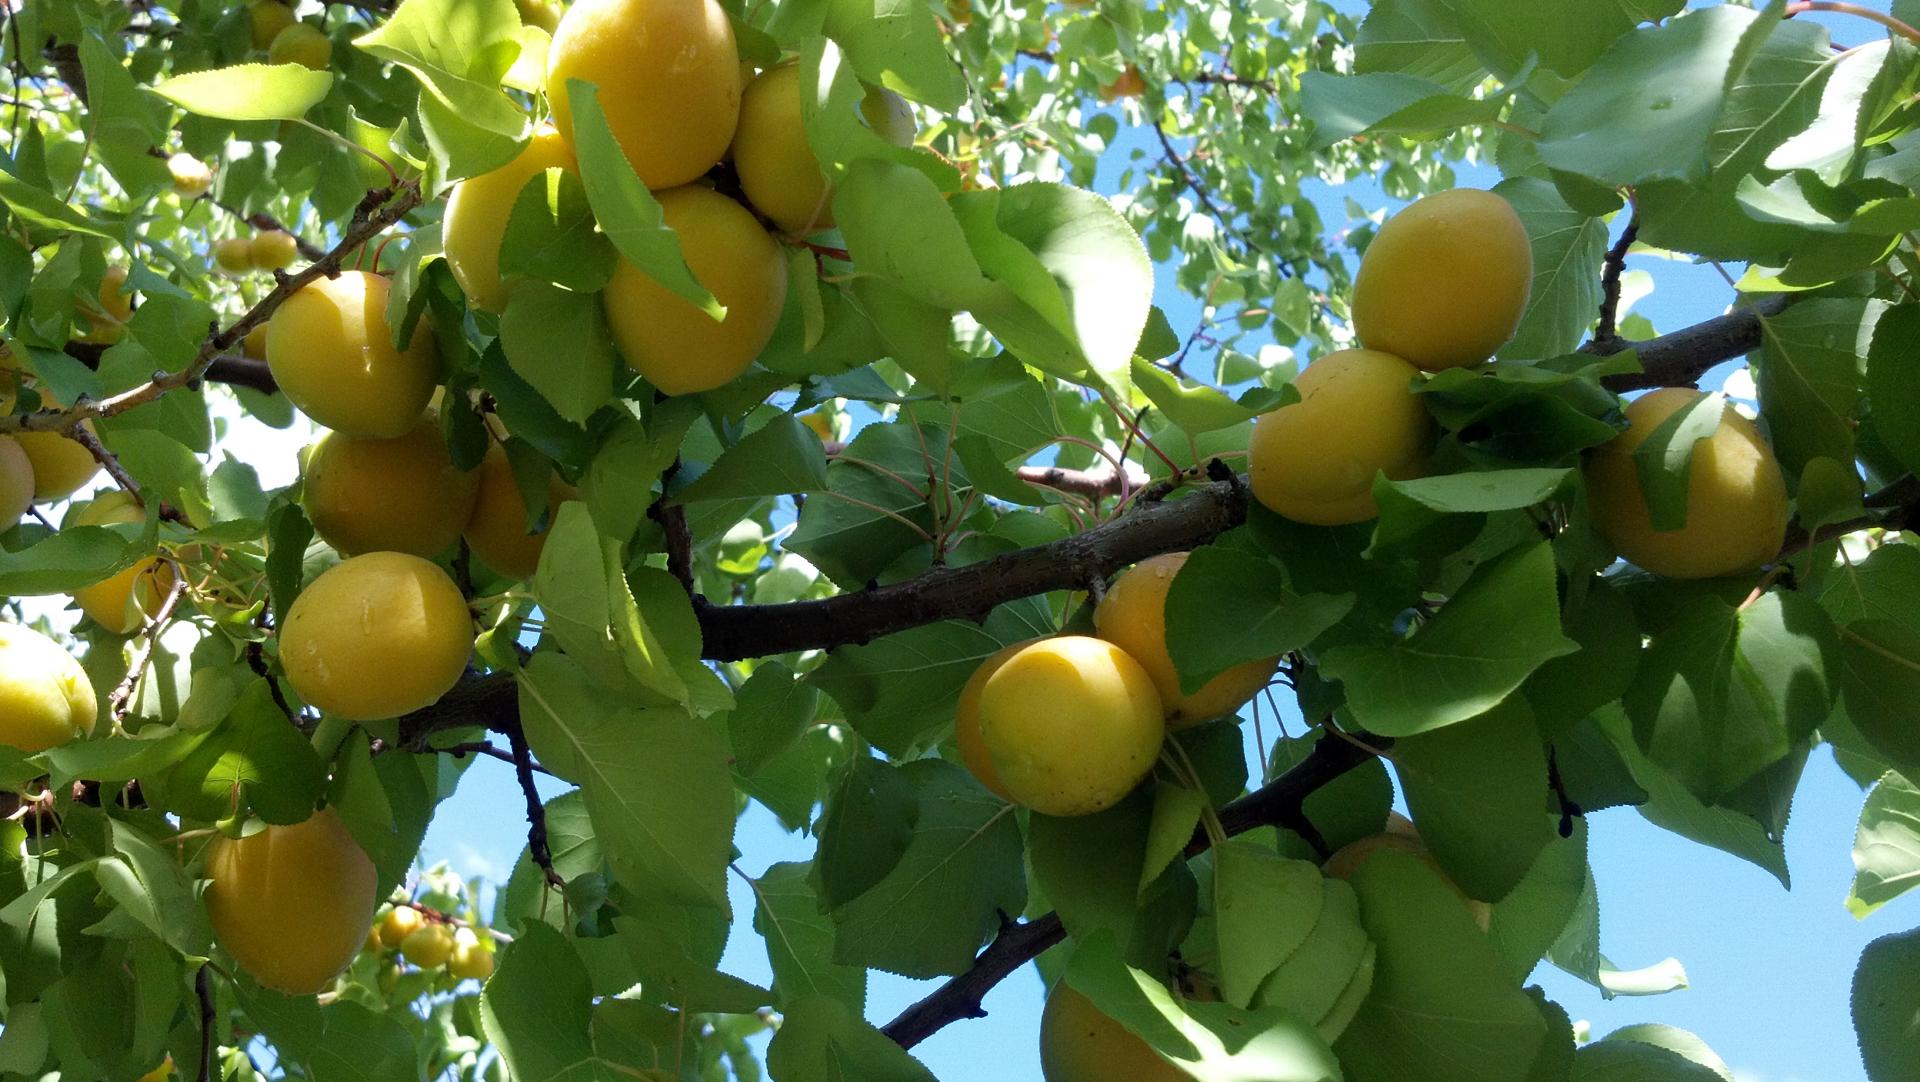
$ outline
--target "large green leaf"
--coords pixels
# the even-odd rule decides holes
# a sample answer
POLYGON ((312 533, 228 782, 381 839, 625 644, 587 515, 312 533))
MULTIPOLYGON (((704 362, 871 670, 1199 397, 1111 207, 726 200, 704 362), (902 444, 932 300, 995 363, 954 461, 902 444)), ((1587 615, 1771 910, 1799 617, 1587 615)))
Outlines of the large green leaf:
POLYGON ((864 969, 833 963, 834 928, 810 882, 810 867, 804 863, 777 863, 752 883, 757 905, 752 925, 765 941, 776 994, 784 1007, 816 995, 834 998, 857 1014, 863 1011, 866 998, 867 973, 864 969))
POLYGON ((1920 635, 1909 625, 1880 619, 1863 619, 1844 626, 1840 634, 1839 676, 1849 723, 1894 767, 1908 773, 1920 773, 1920 635))
POLYGON ((820 438, 791 414, 781 414, 746 436, 720 456, 698 479, 675 495, 681 503, 810 492, 828 489, 827 464, 820 438))
POLYGON ((1920 309, 1920 305, 1906 304, 1886 310, 1876 325, 1867 355, 1866 386, 1875 434, 1910 472, 1920 472, 1920 377, 1920 309))
POLYGON ((767 1070, 776 1079, 831 1079, 866 1082, 937 1082, 931 1072, 894 1042, 863 1020, 857 1010, 829 996, 810 996, 785 1005, 780 1025, 767 1049, 767 1070))
POLYGON ((1499 350, 1499 358, 1540 359, 1569 354, 1580 344, 1594 320, 1600 301, 1599 267, 1607 250, 1608 227, 1604 221, 1571 208, 1552 184, 1535 178, 1514 178, 1494 187, 1515 209, 1530 238, 1534 271, 1526 310, 1513 338, 1499 350))
POLYGON ((1465 92, 1484 77, 1484 69, 1467 44, 1449 0, 1375 0, 1355 39, 1355 70, 1360 73, 1397 72, 1430 80, 1456 92, 1465 92))
POLYGON ((1913 981, 1913 974, 1920 965, 1920 929, 1877 939, 1864 950, 1852 982, 1852 1014, 1868 1076, 1875 1082, 1913 1082, 1920 1079, 1920 1056, 1914 1056, 1916 1040, 1920 1040, 1920 982, 1913 981))
POLYGON ((1168 649, 1186 691, 1196 691, 1210 679, 1236 665, 1303 649, 1350 612, 1354 599, 1352 595, 1300 594, 1291 589, 1275 564, 1234 546, 1210 545, 1193 551, 1167 593, 1164 616, 1168 649))
POLYGON ((1420 825, 1422 839, 1455 883, 1471 897, 1487 901, 1502 900, 1520 883, 1553 836, 1552 820, 1545 812, 1548 790, 1548 761, 1526 700, 1515 696, 1482 716, 1437 730, 1406 737, 1395 744, 1394 761, 1410 811, 1420 825))
POLYGON ((501 89, 502 79, 520 52, 518 14, 510 0, 406 0, 383 23, 354 41, 356 47, 380 59, 396 63, 413 73, 436 100, 461 121, 500 135, 519 136, 526 124, 524 113, 501 89))
POLYGON ((1842 298, 1819 298, 1795 305, 1762 321, 1764 345, 1757 358, 1755 377, 1772 445, 1789 478, 1796 478, 1808 462, 1821 457, 1851 462, 1861 388, 1861 358, 1868 356, 1877 323, 1887 307, 1883 302, 1842 298))
POLYGON ((1681 11, 1685 0, 1446 0, 1465 39, 1484 64, 1503 77, 1514 75, 1535 59, 1542 66, 1565 76, 1576 76, 1603 54, 1606 48, 1639 23, 1656 21, 1681 11))
POLYGON ((501 952, 497 970, 481 992, 479 1016, 487 1037, 516 1079, 544 1082, 599 1082, 608 1077, 596 1060, 590 1031, 592 999, 587 970, 570 944, 545 924, 533 924, 523 928, 516 940, 501 952))
POLYGON ((500 322, 500 340, 509 364, 569 422, 581 425, 612 397, 614 372, 619 364, 600 305, 594 295, 569 291, 540 281, 521 282, 510 294, 500 322))
POLYGON ((1856 872, 1848 902, 1849 909, 1858 917, 1864 917, 1892 899, 1920 885, 1920 789, 1898 773, 1886 774, 1868 795, 1862 810, 1852 853, 1856 872))
POLYGON ((1499 101, 1468 98, 1420 77, 1395 71, 1345 76, 1309 71, 1300 77, 1300 111, 1313 125, 1313 145, 1320 150, 1358 134, 1374 132, 1417 133, 1439 132, 1496 119, 1502 106, 1499 101))
POLYGON ((1244 1008, 1249 1005, 1262 984, 1306 943, 1319 919, 1325 899, 1320 871, 1313 863, 1280 857, 1254 841, 1234 840, 1213 850, 1213 910, 1218 938, 1221 991, 1227 1002, 1244 1008))
POLYGON ((152 92, 195 115, 238 121, 300 119, 324 98, 333 85, 334 73, 312 71, 300 65, 247 63, 224 68, 193 72, 164 79, 150 88, 152 92))

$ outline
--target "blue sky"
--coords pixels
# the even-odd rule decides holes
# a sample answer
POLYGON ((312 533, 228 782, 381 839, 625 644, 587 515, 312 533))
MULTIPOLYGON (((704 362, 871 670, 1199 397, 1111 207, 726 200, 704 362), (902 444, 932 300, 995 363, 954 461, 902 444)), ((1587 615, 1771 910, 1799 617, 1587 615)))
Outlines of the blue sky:
MULTIPOLYGON (((1909 895, 1858 923, 1843 906, 1852 874, 1850 848, 1863 795, 1822 750, 1816 753, 1801 786, 1786 840, 1794 890, 1788 892, 1759 868, 1652 827, 1629 808, 1599 813, 1590 819, 1593 868, 1601 893, 1604 950, 1620 967, 1629 969, 1677 956, 1687 969, 1692 987, 1659 998, 1603 1000, 1595 990, 1544 965, 1533 977, 1577 1019, 1588 1019, 1596 1036, 1638 1021, 1664 1022, 1700 1033, 1735 1069, 1739 1082, 1864 1082, 1847 1009, 1854 961, 1868 941, 1920 922, 1920 901, 1909 895)), ((943 1082, 1007 1082, 1038 1079, 1037 1042, 1042 986, 1030 967, 1003 983, 984 1002, 989 1018, 956 1023, 919 1047, 917 1053, 943 1082)), ((509 766, 482 758, 443 807, 426 839, 425 860, 447 859, 461 872, 501 881, 525 843, 525 824, 509 766)), ((1665 331, 1724 312, 1732 294, 1716 270, 1639 255, 1628 264, 1653 275, 1656 291, 1635 308, 1665 331)), ((813 840, 787 833, 757 804, 742 817, 736 837, 746 871, 756 874, 773 862, 811 858, 813 840)), ((924 993, 931 984, 875 973, 870 984, 869 1017, 878 1024, 924 993)), ((771 978, 762 942, 742 919, 722 965, 745 979, 766 984, 771 978)), ((1310 190, 1330 226, 1343 222, 1346 197, 1372 208, 1390 205, 1374 183, 1310 190)), ((1199 309, 1171 287, 1171 273, 1163 273, 1157 299, 1178 331, 1192 327, 1199 309)), ((1877 28, 1862 21, 1827 17, 1839 41, 1854 45, 1878 35, 1877 28)), ((1461 167, 1460 185, 1486 187, 1500 179, 1490 169, 1461 167)), ((730 882, 733 905, 743 919, 752 913, 752 894, 735 878, 730 882)), ((1118 163, 1129 144, 1110 149, 1108 161, 1118 163)))

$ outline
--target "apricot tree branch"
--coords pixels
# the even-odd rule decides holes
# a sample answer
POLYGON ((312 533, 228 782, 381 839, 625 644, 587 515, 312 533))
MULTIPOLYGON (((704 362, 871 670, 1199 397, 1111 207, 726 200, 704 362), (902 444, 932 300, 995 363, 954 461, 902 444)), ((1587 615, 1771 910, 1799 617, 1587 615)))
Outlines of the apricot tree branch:
MULTIPOLYGON (((1131 473, 1124 479, 1111 467, 1083 470, 1049 466, 1022 466, 1015 471, 1017 477, 1027 484, 1045 487, 1094 499, 1120 494, 1131 488, 1139 488, 1147 484, 1147 479, 1143 474, 1131 473)), ((840 457, 848 445, 836 440, 824 442, 824 450, 829 458, 840 457)), ((917 487, 888 471, 883 471, 911 487, 917 487)))
POLYGON ((1624 272, 1626 257, 1638 234, 1639 225, 1636 211, 1630 219, 1618 241, 1608 252, 1604 262, 1601 282, 1602 294, 1598 324, 1593 336, 1596 343, 1619 341, 1617 329, 1618 310, 1621 298, 1621 277, 1624 272))
POLYGON ((1583 352, 1605 357, 1629 350, 1636 351, 1643 371, 1603 377, 1602 384, 1609 390, 1619 392, 1665 386, 1690 386, 1716 365, 1751 353, 1763 343, 1764 320, 1780 314, 1793 302, 1787 295, 1774 295, 1743 306, 1718 317, 1652 339, 1637 341, 1615 338, 1610 341, 1593 340, 1581 348, 1583 352))
POLYGON ((550 848, 544 806, 535 784, 533 759, 523 730, 517 719, 508 734, 517 781, 525 798, 530 859, 541 870, 546 881, 554 887, 564 889, 566 882, 554 869, 550 848))
POLYGON ((143 630, 142 642, 123 680, 114 688, 109 697, 110 716, 117 722, 125 718, 135 691, 149 668, 160 636, 172 618, 172 614, 186 591, 187 583, 184 575, 175 574, 173 582, 160 608, 143 630))

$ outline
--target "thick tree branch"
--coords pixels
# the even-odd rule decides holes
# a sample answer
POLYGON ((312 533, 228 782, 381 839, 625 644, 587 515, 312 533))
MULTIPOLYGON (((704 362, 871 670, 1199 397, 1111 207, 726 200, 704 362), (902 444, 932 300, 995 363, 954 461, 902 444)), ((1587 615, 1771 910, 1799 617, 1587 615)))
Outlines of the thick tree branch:
MULTIPOLYGON (((905 1048, 910 1048, 958 1019, 985 1016, 980 1004, 987 992, 1012 973, 1065 937, 1058 914, 1050 913, 1035 920, 1008 925, 980 954, 971 968, 949 980, 881 1028, 883 1033, 905 1048)), ((1331 734, 1321 736, 1307 757, 1271 783, 1219 810, 1221 823, 1227 835, 1235 835, 1301 815, 1304 799, 1373 756, 1355 743, 1331 734)), ((1202 833, 1187 848, 1189 858, 1205 850, 1210 843, 1202 833)))
POLYGON ((1638 341, 1616 338, 1605 342, 1596 340, 1581 348, 1588 353, 1605 357, 1631 349, 1637 353, 1643 372, 1603 377, 1602 382, 1610 391, 1620 392, 1666 386, 1690 386, 1714 366, 1749 354, 1762 345, 1765 319, 1778 315, 1792 302, 1786 294, 1767 297, 1713 319, 1653 339, 1638 341))
MULTIPOLYGON (((1023 466, 1016 470, 1016 476, 1025 483, 1074 494, 1093 500, 1120 494, 1124 491, 1144 488, 1149 482, 1147 476, 1129 463, 1125 482, 1109 463, 1106 467, 1081 470, 1047 466, 1023 466)), ((847 444, 837 440, 824 443, 825 453, 830 458, 837 457, 845 451, 847 444)))

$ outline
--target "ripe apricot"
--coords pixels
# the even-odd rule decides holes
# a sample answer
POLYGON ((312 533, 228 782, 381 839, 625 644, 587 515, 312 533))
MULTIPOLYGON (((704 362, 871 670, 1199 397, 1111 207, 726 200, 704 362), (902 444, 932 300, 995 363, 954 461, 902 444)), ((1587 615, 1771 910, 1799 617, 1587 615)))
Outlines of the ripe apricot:
POLYGON ((498 169, 460 182, 449 196, 443 226, 443 244, 449 267, 473 306, 495 314, 504 310, 509 288, 500 275, 500 251, 511 210, 522 191, 533 177, 553 168, 577 169, 570 147, 554 128, 542 126, 514 159, 498 169))
POLYGON ((269 324, 262 323, 247 334, 242 342, 242 352, 245 357, 256 360, 265 360, 267 356, 267 347, 269 332, 269 324))
POLYGON ((1044 1082, 1191 1082, 1190 1075, 1159 1057, 1146 1042, 1094 1005, 1090 999, 1060 980, 1048 995, 1041 1019, 1040 1054, 1044 1082))
POLYGON ((248 9, 251 40, 254 48, 263 51, 268 49, 279 34, 294 23, 297 18, 291 6, 277 0, 256 0, 248 9))
POLYGON ((724 320, 714 321, 704 311, 665 288, 645 272, 621 258, 603 294, 603 305, 615 340, 627 364, 667 395, 693 394, 723 386, 746 370, 771 338, 787 296, 787 267, 779 246, 746 209, 725 196, 703 187, 688 187, 657 193, 666 224, 677 232, 688 268, 727 310, 724 320))
POLYGON ((480 480, 478 472, 457 470, 434 417, 423 415, 406 434, 387 440, 328 433, 316 444, 307 462, 302 495, 307 513, 320 537, 344 555, 390 550, 432 559, 455 544, 472 514, 480 480))
POLYGON ((1378 515, 1371 488, 1380 471, 1395 480, 1420 476, 1436 432, 1434 423, 1410 386, 1419 371, 1398 357, 1367 349, 1334 352, 1308 365, 1293 382, 1302 400, 1256 418, 1249 444, 1249 477, 1255 496, 1268 508, 1295 521, 1319 525, 1340 525, 1368 520, 1378 515))
POLYGON ((251 242, 245 237, 231 237, 222 239, 214 243, 212 253, 216 265, 222 270, 232 274, 245 274, 253 269, 251 242))
POLYGON ((428 404, 438 379, 438 361, 425 319, 421 321, 405 350, 395 348, 386 312, 390 287, 384 276, 348 270, 335 279, 321 278, 301 289, 280 306, 269 323, 267 358, 276 382, 292 403, 320 425, 355 436, 394 438, 414 427, 428 404))
POLYGON ((733 137, 740 108, 739 54, 731 22, 717 0, 577 0, 560 20, 548 56, 547 89, 555 126, 570 146, 575 138, 567 81, 576 78, 599 87, 598 100, 614 135, 642 183, 656 191, 688 183, 722 160, 733 137))
POLYGON ((1689 465, 1686 524, 1676 530, 1655 530, 1640 481, 1633 453, 1667 418, 1701 398, 1703 393, 1685 388, 1666 388, 1643 395, 1625 409, 1630 428, 1590 454, 1584 471, 1593 519, 1600 531, 1626 560, 1656 574, 1681 579, 1714 577, 1755 569, 1778 556, 1789 518, 1786 485, 1774 452, 1752 423, 1727 406, 1713 435, 1695 445, 1689 465))
POLYGON ((1509 202, 1493 192, 1457 188, 1421 198, 1388 220, 1368 247, 1353 287, 1352 323, 1363 347, 1390 353, 1428 371, 1478 364, 1487 360, 1512 337, 1526 309, 1533 273, 1531 246, 1525 227, 1509 202))
POLYGON ((167 165, 174 189, 183 200, 193 200, 204 194, 212 186, 213 172, 206 164, 189 153, 175 153, 168 158, 167 165))
POLYGON ((453 936, 445 924, 427 923, 408 934, 403 941, 400 948, 403 957, 412 964, 422 969, 436 968, 446 963, 453 953, 453 936))
POLYGON ((493 952, 488 949, 471 929, 463 927, 454 932, 453 951, 447 963, 448 970, 456 979, 488 980, 494 969, 493 952))
POLYGON ((385 915, 376 927, 376 932, 380 945, 386 949, 397 950, 408 936, 425 924, 427 918, 417 909, 408 905, 397 905, 385 915))
POLYGON ((0 532, 9 529, 25 515, 32 505, 35 491, 35 479, 32 461, 15 437, 0 437, 0 532))
POLYGON ((280 630, 280 657, 289 682, 308 704, 347 720, 366 721, 394 718, 434 703, 454 685, 466 667, 475 638, 468 609, 458 587, 439 567, 419 557, 393 552, 376 552, 354 557, 322 573, 295 599, 280 630))
POLYGON ((79 339, 88 343, 110 345, 118 342, 124 334, 125 328, 133 313, 131 292, 126 285, 129 275, 127 267, 115 265, 107 268, 97 292, 98 308, 79 306, 79 313, 89 329, 79 339))
POLYGON ((1126 796, 1152 770, 1165 736, 1164 709, 1148 673, 1120 648, 1099 638, 1065 635, 1028 643, 999 665, 981 687, 978 706, 983 739, 1005 789, 1015 801, 1044 814, 1059 816, 1085 815, 1105 809, 1126 796))
MULTIPOLYGON (((12 437, 27 456, 33 471, 34 503, 46 503, 65 498, 83 487, 100 472, 99 462, 85 446, 58 431, 17 432, 12 437)), ((59 409, 63 404, 42 387, 39 392, 43 409, 59 409)), ((10 389, 0 397, 0 413, 12 412, 16 397, 10 389)), ((92 422, 82 422, 87 431, 94 432, 92 422)))
POLYGON ((94 689, 80 664, 54 641, 33 630, 19 625, 0 622, 0 743, 28 753, 37 753, 91 733, 99 709, 94 689))
POLYGON ((463 533, 472 552, 485 566, 509 578, 524 579, 532 577, 560 504, 579 495, 556 474, 550 478, 547 523, 539 532, 529 532, 526 505, 520 494, 510 462, 503 447, 495 443, 489 450, 479 470, 478 491, 472 514, 463 533))
POLYGON ((1023 642, 1004 647, 983 660, 964 685, 956 704, 955 727, 956 745, 964 765, 985 788, 1009 802, 1014 799, 1004 786, 985 741, 980 718, 980 697, 987 681, 1006 661, 1029 643, 1023 642))
POLYGON ((1279 656, 1244 663, 1221 673, 1191 694, 1182 693, 1179 676, 1166 645, 1165 604, 1174 579, 1187 560, 1188 553, 1171 553, 1143 561, 1117 579, 1097 606, 1093 617, 1098 636, 1124 649, 1151 677, 1166 709, 1168 728, 1179 729, 1234 712, 1267 685, 1278 666, 1279 656))
MULTIPOLYGON (((802 116, 802 88, 798 63, 775 66, 752 80, 743 94, 739 124, 732 144, 732 155, 744 193, 752 205, 786 232, 802 234, 833 227, 832 190, 806 136, 802 116)), ((911 108, 892 91, 875 87, 861 103, 861 112, 875 132, 896 145, 910 146, 916 133, 911 108)))
POLYGON ((255 268, 266 271, 282 270, 292 265, 298 253, 298 244, 293 235, 284 230, 262 230, 249 241, 249 260, 255 268))
MULTIPOLYGON (((156 616, 176 582, 173 565, 149 555, 111 577, 73 590, 72 596, 83 612, 106 630, 117 635, 128 635, 142 626, 148 617, 156 616)), ((77 526, 94 526, 145 521, 145 513, 134 498, 126 491, 112 490, 72 512, 69 522, 77 526)))
POLYGON ((376 904, 376 869, 334 811, 326 809, 295 825, 271 825, 241 839, 219 837, 209 848, 205 869, 209 881, 204 900, 218 941, 261 985, 292 995, 309 995, 323 990, 349 964, 361 948, 376 904))
POLYGON ((294 22, 276 35, 268 47, 268 63, 273 64, 297 64, 315 71, 324 71, 329 68, 332 54, 332 42, 325 33, 318 28, 303 22, 294 22))

